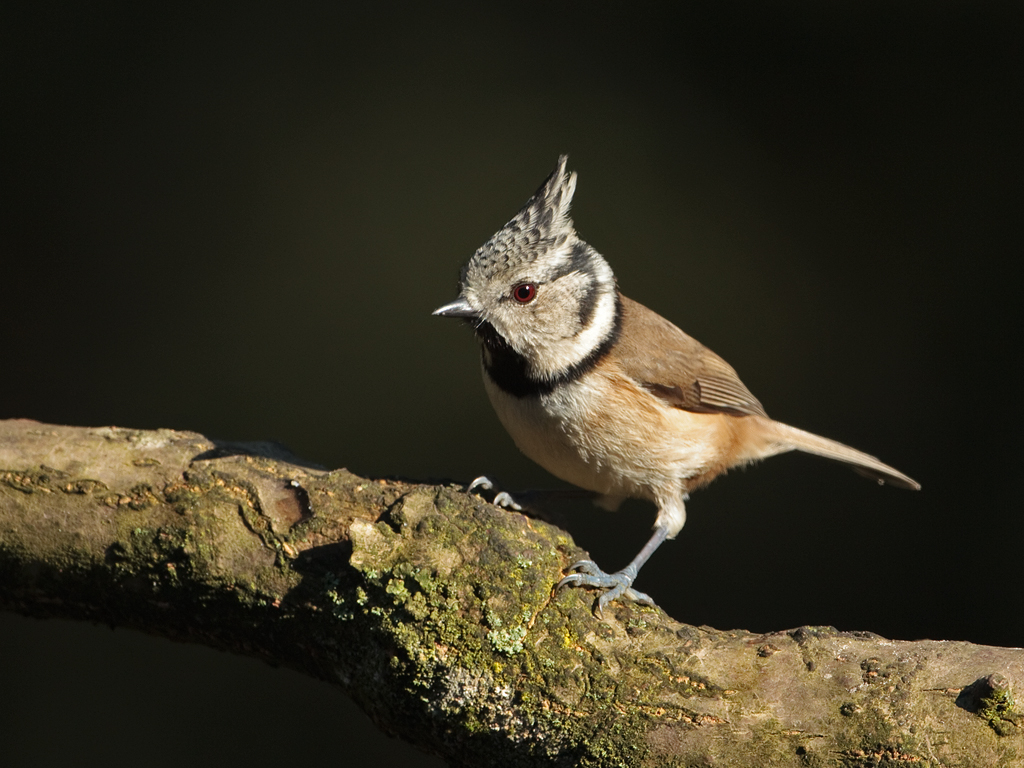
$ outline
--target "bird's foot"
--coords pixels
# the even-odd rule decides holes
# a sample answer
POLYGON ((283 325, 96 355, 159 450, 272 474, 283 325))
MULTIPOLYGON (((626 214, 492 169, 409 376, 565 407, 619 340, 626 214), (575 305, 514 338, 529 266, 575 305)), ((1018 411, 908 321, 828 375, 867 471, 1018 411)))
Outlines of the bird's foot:
MULTIPOLYGON (((523 507, 514 500, 511 495, 503 490, 495 495, 492 503, 496 506, 520 512, 523 512, 523 507)), ((478 488, 485 490, 494 490, 494 484, 487 476, 480 476, 473 480, 467 487, 466 492, 471 493, 478 488)))
POLYGON ((558 583, 556 590, 566 587, 591 587, 606 590, 596 601, 595 612, 599 617, 603 617, 603 609, 612 601, 621 598, 652 607, 656 606, 653 599, 646 594, 632 589, 632 585, 636 577, 636 572, 631 566, 618 572, 610 574, 603 572, 593 560, 583 560, 573 564, 566 570, 571 572, 558 583))

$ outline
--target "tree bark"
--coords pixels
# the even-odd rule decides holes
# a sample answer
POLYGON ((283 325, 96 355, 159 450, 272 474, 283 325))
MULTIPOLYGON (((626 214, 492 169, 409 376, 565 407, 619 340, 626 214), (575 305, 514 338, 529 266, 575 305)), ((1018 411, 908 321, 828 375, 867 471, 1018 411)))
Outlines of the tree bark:
POLYGON ((1024 687, 1024 651, 942 641, 896 642, 868 633, 813 626, 763 635, 679 624, 657 609, 614 603, 601 621, 592 614, 594 594, 578 589, 551 592, 566 565, 584 556, 567 534, 552 525, 491 506, 459 487, 364 479, 342 469, 330 472, 310 466, 273 444, 230 445, 187 432, 65 427, 17 420, 0 422, 0 607, 28 615, 85 619, 213 646, 291 667, 344 688, 382 728, 460 765, 671 766, 1024 766, 1024 719, 1012 696, 1024 687))

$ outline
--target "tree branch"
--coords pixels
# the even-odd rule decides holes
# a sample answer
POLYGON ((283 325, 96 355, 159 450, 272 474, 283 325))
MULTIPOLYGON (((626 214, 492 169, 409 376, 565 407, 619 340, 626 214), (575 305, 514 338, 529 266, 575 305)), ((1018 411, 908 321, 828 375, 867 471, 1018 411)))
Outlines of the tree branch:
POLYGON ((0 422, 0 607, 29 615, 85 619, 205 644, 289 666, 344 688, 383 729, 439 754, 454 765, 987 766, 1024 764, 1024 722, 1012 696, 1024 686, 1024 651, 950 642, 893 642, 869 633, 810 627, 764 635, 681 625, 659 610, 614 603, 603 622, 591 614, 593 595, 581 590, 550 591, 567 564, 584 556, 566 533, 546 523, 495 508, 455 487, 360 478, 344 470, 329 472, 310 467, 273 444, 240 446, 215 443, 195 433, 53 426, 20 420, 0 422))

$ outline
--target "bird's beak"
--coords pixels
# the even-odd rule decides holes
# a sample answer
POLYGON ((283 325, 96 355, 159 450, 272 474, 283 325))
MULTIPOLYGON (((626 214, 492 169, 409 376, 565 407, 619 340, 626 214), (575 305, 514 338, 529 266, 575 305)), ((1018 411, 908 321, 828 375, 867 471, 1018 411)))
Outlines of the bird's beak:
POLYGON ((473 308, 465 298, 461 297, 460 298, 433 311, 431 315, 438 316, 473 318, 480 318, 479 312, 473 308))

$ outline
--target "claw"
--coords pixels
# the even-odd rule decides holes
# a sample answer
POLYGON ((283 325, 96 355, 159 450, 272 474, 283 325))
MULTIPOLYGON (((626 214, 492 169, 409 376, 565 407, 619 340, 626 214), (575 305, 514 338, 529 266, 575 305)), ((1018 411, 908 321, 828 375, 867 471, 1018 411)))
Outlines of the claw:
POLYGON ((490 490, 494 487, 492 482, 487 476, 479 476, 472 481, 467 487, 466 492, 471 494, 475 489, 480 488, 484 490, 490 490))
POLYGON ((523 511, 523 507, 516 502, 514 500, 507 492, 502 491, 496 495, 492 503, 497 506, 519 512, 523 511))
POLYGON ((597 565, 593 560, 582 560, 576 562, 569 566, 566 570, 575 574, 587 574, 596 576, 601 575, 607 575, 597 565))
POLYGON ((556 587, 556 591, 566 587, 592 587, 605 590, 597 600, 594 609, 599 618, 603 618, 603 609, 614 600, 621 598, 645 605, 654 607, 654 601, 647 594, 631 589, 635 576, 628 568, 613 574, 604 573, 593 560, 582 560, 573 564, 566 570, 571 572, 560 580, 556 587))
MULTIPOLYGON (((515 511, 522 512, 524 508, 515 501, 511 495, 503 491, 496 494, 492 503, 496 506, 515 511)), ((487 476, 480 476, 473 480, 467 487, 466 492, 471 494, 477 489, 489 491, 494 489, 494 484, 487 476)))

